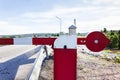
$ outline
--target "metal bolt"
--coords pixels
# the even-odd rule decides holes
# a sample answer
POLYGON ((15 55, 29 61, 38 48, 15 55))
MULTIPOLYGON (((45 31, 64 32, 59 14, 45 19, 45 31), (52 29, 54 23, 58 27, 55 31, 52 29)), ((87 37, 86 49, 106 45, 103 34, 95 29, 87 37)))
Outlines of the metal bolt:
POLYGON ((97 44, 100 42, 97 40, 95 40, 94 43, 97 44))

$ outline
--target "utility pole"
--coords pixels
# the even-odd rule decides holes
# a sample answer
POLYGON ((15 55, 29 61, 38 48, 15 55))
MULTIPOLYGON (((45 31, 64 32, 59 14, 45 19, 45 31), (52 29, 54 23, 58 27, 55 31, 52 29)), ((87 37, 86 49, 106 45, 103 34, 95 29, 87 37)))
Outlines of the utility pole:
POLYGON ((56 16, 57 20, 58 18, 60 22, 60 34, 61 36, 62 24, 62 19, 61 18, 56 16))

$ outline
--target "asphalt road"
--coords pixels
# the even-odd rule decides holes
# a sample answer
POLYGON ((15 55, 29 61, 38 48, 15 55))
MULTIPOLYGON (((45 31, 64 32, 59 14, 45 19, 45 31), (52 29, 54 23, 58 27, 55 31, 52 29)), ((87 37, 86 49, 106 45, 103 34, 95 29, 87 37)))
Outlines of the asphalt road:
POLYGON ((20 46, 16 45, 10 45, 8 46, 4 46, 0 47, 0 80, 25 80, 25 79, 30 71, 37 56, 38 55, 33 53, 36 53, 33 51, 35 51, 34 49, 38 46, 30 45, 18 45, 20 46))

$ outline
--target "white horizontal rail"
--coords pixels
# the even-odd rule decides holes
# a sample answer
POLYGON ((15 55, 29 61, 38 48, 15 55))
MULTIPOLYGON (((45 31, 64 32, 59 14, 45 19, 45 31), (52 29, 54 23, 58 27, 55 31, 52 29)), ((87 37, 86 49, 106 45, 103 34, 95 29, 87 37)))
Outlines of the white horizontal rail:
POLYGON ((26 79, 27 80, 38 80, 41 68, 41 66, 43 62, 44 59, 49 56, 52 51, 52 49, 48 46, 41 46, 41 48, 39 52, 38 51, 39 54, 37 58, 34 63, 34 65, 31 71, 28 75, 26 79))

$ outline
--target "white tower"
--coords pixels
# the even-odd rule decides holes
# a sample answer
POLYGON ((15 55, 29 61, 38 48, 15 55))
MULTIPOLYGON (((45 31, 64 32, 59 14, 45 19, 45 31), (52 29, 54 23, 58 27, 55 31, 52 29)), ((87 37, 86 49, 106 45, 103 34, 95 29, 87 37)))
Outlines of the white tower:
POLYGON ((76 26, 72 25, 69 27, 69 35, 76 35, 76 26))

